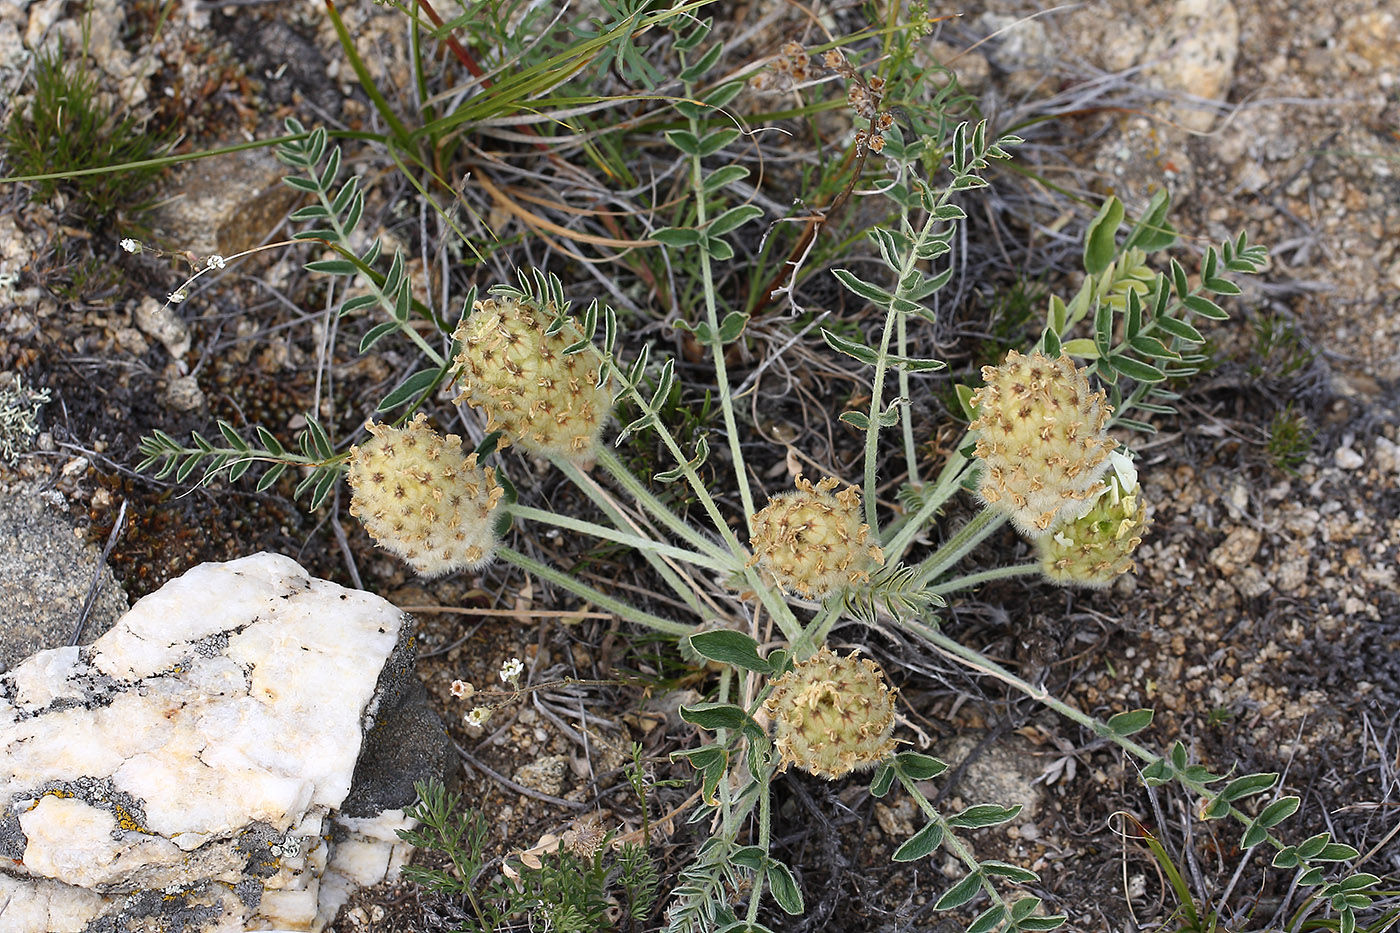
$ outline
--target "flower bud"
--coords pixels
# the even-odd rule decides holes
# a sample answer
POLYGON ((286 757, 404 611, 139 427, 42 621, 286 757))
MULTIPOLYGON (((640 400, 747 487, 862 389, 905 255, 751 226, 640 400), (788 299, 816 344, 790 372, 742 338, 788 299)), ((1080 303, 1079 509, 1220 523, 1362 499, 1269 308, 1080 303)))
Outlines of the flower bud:
POLYGON ((494 512, 505 492, 495 478, 494 468, 477 468, 477 454, 464 455, 458 435, 441 436, 427 426, 422 412, 402 429, 370 422, 366 426, 373 436, 367 443, 352 447, 348 479, 353 491, 350 511, 382 547, 407 561, 420 574, 431 577, 459 569, 473 569, 489 560, 496 544, 494 512))
POLYGON ((984 385, 970 400, 981 412, 969 427, 978 434, 975 454, 983 463, 979 493, 990 506, 1007 512, 1016 527, 1029 537, 1040 537, 1057 524, 1083 515, 1106 485, 1100 479, 1108 467, 1108 455, 1118 444, 1105 433, 1111 409, 1102 390, 1091 391, 1086 369, 1077 368, 1067 355, 1053 361, 1038 351, 1026 357, 1012 350, 1001 367, 983 367, 984 385))
POLYGON ((784 764, 792 764, 809 773, 831 779, 877 764, 894 753, 895 696, 879 667, 871 660, 858 658, 854 653, 841 658, 824 645, 813 657, 799 663, 775 681, 764 707, 776 724, 775 743, 784 764))
POLYGON ((1063 524, 1052 533, 1036 540, 1043 573, 1056 584, 1100 588, 1108 585, 1116 576, 1134 569, 1133 553, 1140 544, 1147 525, 1145 504, 1141 500, 1136 470, 1127 456, 1115 452, 1111 457, 1113 468, 1107 478, 1107 489, 1099 495, 1085 515, 1063 524))
POLYGON ((839 483, 835 478, 825 478, 815 485, 798 475, 795 491, 772 498, 764 509, 753 516, 753 533, 750 544, 754 552, 749 564, 759 564, 781 587, 794 590, 805 597, 820 599, 839 589, 869 580, 870 571, 883 563, 882 549, 870 543, 870 528, 860 520, 860 495, 853 486, 839 493, 831 492, 839 483))
POLYGON ((566 355, 562 352, 579 338, 578 328, 570 322, 552 336, 546 332, 553 320, 552 314, 514 298, 494 298, 475 302, 472 313, 453 334, 463 348, 455 358, 463 386, 456 401, 482 410, 488 416, 488 430, 503 430, 506 442, 515 442, 531 453, 589 460, 613 405, 609 391, 598 387, 598 363, 589 351, 566 355))

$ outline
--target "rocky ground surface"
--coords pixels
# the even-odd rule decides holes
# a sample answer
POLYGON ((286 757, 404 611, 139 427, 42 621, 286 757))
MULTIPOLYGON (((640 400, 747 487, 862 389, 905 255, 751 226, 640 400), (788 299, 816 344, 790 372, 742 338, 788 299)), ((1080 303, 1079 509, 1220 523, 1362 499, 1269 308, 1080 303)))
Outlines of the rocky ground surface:
MULTIPOLYGON (((1151 705, 1158 715, 1145 740, 1161 748, 1178 737, 1213 769, 1278 770, 1305 804, 1290 829, 1300 838, 1325 827, 1363 851, 1366 871, 1400 874, 1395 808, 1400 798, 1400 562, 1400 14, 1365 0, 1181 0, 1143 4, 1106 0, 1063 9, 1000 0, 966 6, 928 41, 1000 127, 1056 115, 1037 139, 1045 178, 1140 206, 1155 185, 1168 185, 1189 253, 1243 229, 1273 249, 1271 266, 1230 307, 1236 318, 1209 335, 1216 361, 1154 438, 1135 440, 1153 523, 1134 577, 1087 596, 1038 584, 993 584, 947 611, 946 629, 1097 715, 1151 705)), ((25 453, 0 472, 8 525, 35 530, 72 570, 27 590, 55 612, 36 648, 59 644, 92 591, 92 625, 196 563, 268 550, 295 556, 312 574, 372 589, 420 618, 420 672, 461 753, 461 791, 488 815, 497 850, 525 848, 588 811, 626 832, 640 828, 639 808, 624 771, 638 742, 650 778, 686 777, 664 755, 694 741, 675 711, 706 685, 624 636, 615 621, 505 571, 419 582, 371 545, 346 514, 344 498, 309 516, 284 495, 254 495, 244 486, 200 489, 135 473, 137 440, 151 429, 212 434, 214 417, 297 430, 310 404, 345 437, 410 362, 390 354, 317 356, 337 339, 295 258, 276 250, 248 260, 171 312, 160 301, 177 283, 171 265, 117 252, 123 217, 91 230, 73 226, 59 201, 32 205, 20 186, 0 185, 0 371, 51 392, 25 453), (542 690, 479 729, 465 725, 453 680, 488 686, 509 657, 523 658, 529 683, 639 675, 654 686, 542 690)), ((909 740, 955 766, 937 788, 941 807, 991 800, 1025 805, 1019 821, 972 837, 979 854, 1036 868, 1051 906, 1068 910, 1074 930, 1159 928, 1179 906, 1140 838, 1149 830, 1177 857, 1200 904, 1222 911, 1228 929, 1274 929, 1288 889, 1238 852, 1236 831, 1183 819, 1195 803, 1169 791, 1144 792, 1130 763, 1029 702, 948 667, 915 646, 843 628, 836 637, 859 642, 900 679, 909 740)), ((318 6, 184 5, 163 22, 156 3, 96 3, 90 52, 107 90, 210 145, 275 134, 284 116, 361 126, 371 113, 318 6)), ((942 930, 930 907, 956 866, 939 861, 892 867, 887 856, 920 822, 901 798, 873 803, 860 784, 794 779, 781 802, 779 844, 809 893, 809 919, 791 929, 942 930)), ((254 150, 188 167, 159 180, 167 201, 144 221, 171 247, 229 254, 274 236, 291 202, 267 153, 254 150)), ((47 33, 82 44, 75 3, 13 0, 0 6, 0 88, 25 88, 26 50, 47 33)), ((362 892, 334 924, 340 932, 450 930, 453 911, 410 884, 362 892)), ((346 12, 376 77, 407 87, 403 30, 392 11, 358 3, 346 12)), ((789 38, 816 41, 801 13, 745 2, 722 14, 764 30, 745 47, 761 57, 789 38)), ((692 788, 659 786, 649 800, 656 857, 672 872, 693 851, 690 831, 666 818, 692 788)), ((618 556, 597 554, 577 569, 591 579, 618 579, 618 556)), ((26 554, 0 545, 7 581, 33 575, 26 554)), ((860 11, 839 3, 826 22, 861 29, 860 11)), ((380 204, 382 229, 409 242, 414 235, 380 204)), ((539 553, 580 556, 567 540, 541 537, 539 553)), ((1057 226, 1048 221, 1024 235, 1053 248, 1057 226)), ((1066 295, 1078 282, 1048 275, 1049 286, 1066 295)), ((992 544, 1003 553, 1022 547, 1010 533, 992 544)))

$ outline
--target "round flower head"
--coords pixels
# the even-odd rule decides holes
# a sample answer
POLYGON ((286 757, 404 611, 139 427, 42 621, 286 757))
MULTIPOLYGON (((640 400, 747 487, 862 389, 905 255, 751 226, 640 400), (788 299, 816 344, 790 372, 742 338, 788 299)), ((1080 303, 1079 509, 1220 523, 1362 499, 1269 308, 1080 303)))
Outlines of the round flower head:
POLYGON ((1006 511, 1019 530, 1033 538, 1044 534, 1057 524, 1085 514, 1094 498, 1107 487, 1100 479, 1108 467, 1108 455, 1118 444, 1105 433, 1111 409, 1102 390, 1091 391, 1086 369, 1077 368, 1067 355, 1053 361, 1037 351, 1028 357, 1011 350, 1002 366, 982 368, 984 385, 970 400, 981 414, 969 427, 978 433, 975 454, 983 463, 979 494, 989 505, 1006 511))
POLYGON ((571 322, 553 336, 547 333, 554 315, 514 298, 495 298, 476 302, 472 313, 453 334, 463 348, 455 358, 464 387, 455 401, 483 410, 488 415, 488 429, 505 431, 507 442, 515 442, 531 453, 589 460, 613 405, 609 391, 598 387, 598 364, 589 352, 566 355, 562 351, 578 339, 579 331, 571 322))
POLYGON ((1145 506, 1141 500, 1136 471, 1128 457, 1116 452, 1111 455, 1113 468, 1107 478, 1108 488, 1095 499, 1087 513, 1059 527, 1052 533, 1036 540, 1043 572, 1051 581, 1061 585, 1076 585, 1096 588, 1106 586, 1117 576, 1135 568, 1132 555, 1140 544, 1147 525, 1145 506))
POLYGON ((352 448, 348 479, 353 491, 350 511, 382 547, 407 561, 420 574, 432 577, 455 570, 476 568, 489 560, 496 544, 494 513, 504 494, 492 468, 477 468, 477 454, 464 455, 458 435, 441 436, 428 427, 421 412, 401 430, 385 424, 366 423, 373 439, 352 448))
POLYGON ((878 666, 872 660, 858 658, 854 653, 841 658, 824 645, 814 656, 797 664, 773 683, 773 690, 763 706, 776 723, 776 745, 784 764, 792 764, 809 773, 831 779, 877 764, 891 755, 897 745, 892 737, 896 698, 878 666))
POLYGON ((860 497, 854 486, 836 494, 831 491, 839 484, 835 478, 825 478, 815 485, 798 475, 795 491, 772 498, 766 507, 753 517, 753 533, 750 544, 754 552, 749 564, 759 564, 779 585, 818 600, 841 588, 868 580, 871 570, 883 563, 882 549, 870 543, 870 528, 860 520, 860 497))

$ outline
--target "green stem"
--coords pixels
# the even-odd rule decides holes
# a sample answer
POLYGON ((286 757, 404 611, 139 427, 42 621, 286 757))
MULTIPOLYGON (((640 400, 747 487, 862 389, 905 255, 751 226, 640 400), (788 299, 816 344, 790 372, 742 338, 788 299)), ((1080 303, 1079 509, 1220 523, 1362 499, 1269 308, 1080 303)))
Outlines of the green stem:
POLYGON ((1034 564, 1010 565, 964 576, 936 586, 929 587, 926 592, 937 595, 942 595, 1001 579, 1013 578, 1018 576, 1039 574, 1043 570, 1039 563, 1034 564))
POLYGON ((498 546, 495 553, 508 562, 627 620, 673 636, 684 637, 694 633, 694 627, 657 616, 646 612, 608 595, 564 573, 504 546, 498 546))
POLYGON ((545 510, 516 504, 509 507, 510 513, 521 520, 538 522, 578 532, 631 547, 646 554, 669 557, 718 571, 735 569, 704 555, 642 536, 628 533, 584 520, 558 514, 545 510))
MULTIPOLYGON (((920 485, 918 460, 913 431, 911 406, 906 405, 901 412, 902 437, 906 462, 907 482, 916 488, 920 485)), ((901 314, 897 319, 897 350, 900 356, 908 358, 907 316, 901 314)), ((902 367, 897 374, 900 395, 907 399, 912 398, 909 372, 902 367)))
MULTIPOLYGON (((639 529, 639 525, 631 520, 604 492, 594 479, 567 458, 555 457, 553 461, 596 506, 606 513, 620 532, 628 528, 639 529)), ((710 615, 700 598, 697 587, 668 564, 658 554, 646 549, 641 549, 643 556, 658 574, 662 576, 675 594, 701 619, 710 615)))
MULTIPOLYGON (((766 854, 769 850, 771 835, 771 791, 766 781, 758 790, 759 798, 759 834, 758 845, 766 854)), ((757 919, 763 885, 762 877, 755 879, 748 909, 747 920, 751 926, 756 923, 757 919)))
MULTIPOLYGON (((911 290, 906 287, 919 259, 919 253, 930 238, 937 222, 931 212, 904 259, 898 274, 897 286, 888 308, 876 361, 871 391, 871 399, 864 454, 864 502, 866 522, 876 536, 880 539, 876 500, 876 474, 880 417, 883 412, 883 396, 884 382, 889 360, 889 348, 895 323, 899 315, 895 309, 896 302, 906 299, 911 290)), ((946 202, 952 189, 943 191, 939 204, 946 202)))
MULTIPOLYGON (((1150 766, 1163 758, 1126 736, 1116 733, 1105 723, 1070 706, 1052 695, 1043 687, 1038 687, 1019 677, 978 651, 962 645, 933 626, 926 625, 915 619, 905 619, 900 622, 906 629, 923 638, 944 654, 971 669, 991 676, 1013 687, 1025 695, 1114 744, 1150 766)), ((1170 773, 1187 791, 1208 801, 1215 801, 1220 795, 1205 784, 1184 774, 1173 765, 1170 773)), ((1252 825, 1253 817, 1231 805, 1230 816, 1245 826, 1252 825)), ((1285 844, 1272 832, 1265 839, 1276 849, 1285 849, 1285 844)))
MULTIPOLYGON (((666 426, 660 414, 638 387, 627 380, 627 374, 612 356, 603 354, 595 345, 592 350, 600 360, 600 365, 609 367, 613 376, 623 388, 623 393, 630 396, 636 403, 640 411, 649 418, 650 426, 655 431, 718 532, 733 554, 738 555, 746 552, 719 510, 718 506, 690 459, 681 449, 674 436, 666 426)), ((620 461, 612 457, 612 462, 621 467, 620 461)), ((637 488, 644 488, 636 481, 637 488)))
MULTIPOLYGON (((316 194, 335 232, 337 244, 349 243, 349 233, 342 224, 340 218, 334 210, 326 189, 321 183, 314 170, 308 169, 308 175, 316 185, 316 194)), ((444 367, 446 362, 443 356, 434 348, 411 326, 406 322, 400 322, 399 330, 403 333, 439 368, 444 367)), ((371 276, 362 274, 360 278, 372 291, 381 307, 387 311, 396 320, 394 297, 386 294, 379 283, 371 276)))
POLYGON ((1110 740, 1135 756, 1150 764, 1160 758, 1129 738, 1112 733, 1105 724, 1057 699, 1043 687, 1038 687, 1019 677, 979 652, 959 643, 935 627, 924 624, 915 619, 902 619, 901 623, 905 628, 925 639, 940 651, 972 669, 989 675, 1009 685, 1067 718, 1110 740))
POLYGON ((1007 521, 1006 513, 985 508, 967 523, 919 566, 918 582, 921 586, 936 578, 959 561, 989 535, 1007 521))
POLYGON ((801 639, 803 634, 803 628, 785 599, 773 587, 763 580, 756 567, 746 567, 744 572, 745 580, 757 595, 761 602, 775 620, 787 641, 791 644, 801 639))
POLYGON ((915 537, 932 517, 959 489, 963 470, 970 461, 955 451, 943 468, 931 493, 925 494, 919 510, 899 525, 890 541, 883 547, 885 559, 888 564, 894 564, 900 561, 915 537))
POLYGON ((900 770, 897 771, 900 782, 930 820, 938 824, 942 832, 941 845, 947 849, 972 872, 978 872, 981 887, 995 903, 1002 908, 1004 912, 1009 913, 1009 906, 983 871, 980 863, 972 852, 955 835, 954 828, 918 788, 916 783, 900 770))
MULTIPOLYGON (((752 517, 756 512, 741 448, 731 389, 728 377, 723 345, 721 341, 716 292, 708 249, 703 246, 698 250, 707 324, 711 337, 710 342, 718 395, 734 472, 744 514, 745 527, 752 533, 752 517)), ((695 195, 696 226, 703 229, 708 222, 701 159, 698 153, 691 156, 692 189, 695 195)), ((698 118, 692 115, 689 119, 690 131, 697 139, 704 136, 698 118)), ((694 97, 694 87, 690 84, 685 84, 686 97, 694 97)), ((681 54, 682 68, 685 64, 685 56, 681 54)))
MULTIPOLYGON (((600 443, 595 451, 596 460, 629 495, 656 518, 679 536, 701 551, 718 560, 735 559, 737 555, 728 552, 677 516, 670 508, 651 492, 641 480, 626 467, 610 447, 600 443)), ((560 466, 581 489, 589 483, 584 474, 575 466, 564 461, 556 461, 556 465, 560 466)))
MULTIPOLYGON (((892 305, 887 313, 877 357, 871 392, 871 399, 864 454, 864 499, 865 521, 878 540, 880 536, 877 509, 877 466, 879 419, 883 412, 883 389, 888 360, 888 351, 896 315, 892 305)), ((901 281, 908 273, 907 269, 901 271, 901 281)))

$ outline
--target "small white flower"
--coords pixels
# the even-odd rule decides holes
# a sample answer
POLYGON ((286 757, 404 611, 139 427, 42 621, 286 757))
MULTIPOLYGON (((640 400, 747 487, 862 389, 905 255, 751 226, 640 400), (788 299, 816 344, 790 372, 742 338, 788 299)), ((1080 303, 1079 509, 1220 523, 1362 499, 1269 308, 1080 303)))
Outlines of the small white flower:
POLYGON ((476 707, 463 718, 468 725, 479 727, 485 724, 489 719, 491 715, 491 710, 486 707, 476 707))
POLYGON ((184 301, 188 297, 187 292, 183 289, 174 292, 167 295, 167 301, 170 303, 179 303, 184 301))
POLYGON ((207 262, 207 268, 216 269, 224 269, 226 266, 226 260, 221 256, 216 254, 208 257, 207 262))
POLYGON ((461 680, 454 680, 451 685, 450 691, 453 697, 460 699, 470 698, 475 692, 472 684, 461 680))
POLYGON ((504 682, 508 682, 514 685, 518 686, 517 682, 524 669, 523 662, 517 658, 512 658, 504 663, 499 673, 500 679, 504 682))
POLYGON ((129 253, 140 253, 142 249, 142 244, 137 240, 130 238, 125 238, 120 241, 120 245, 123 250, 129 253))

